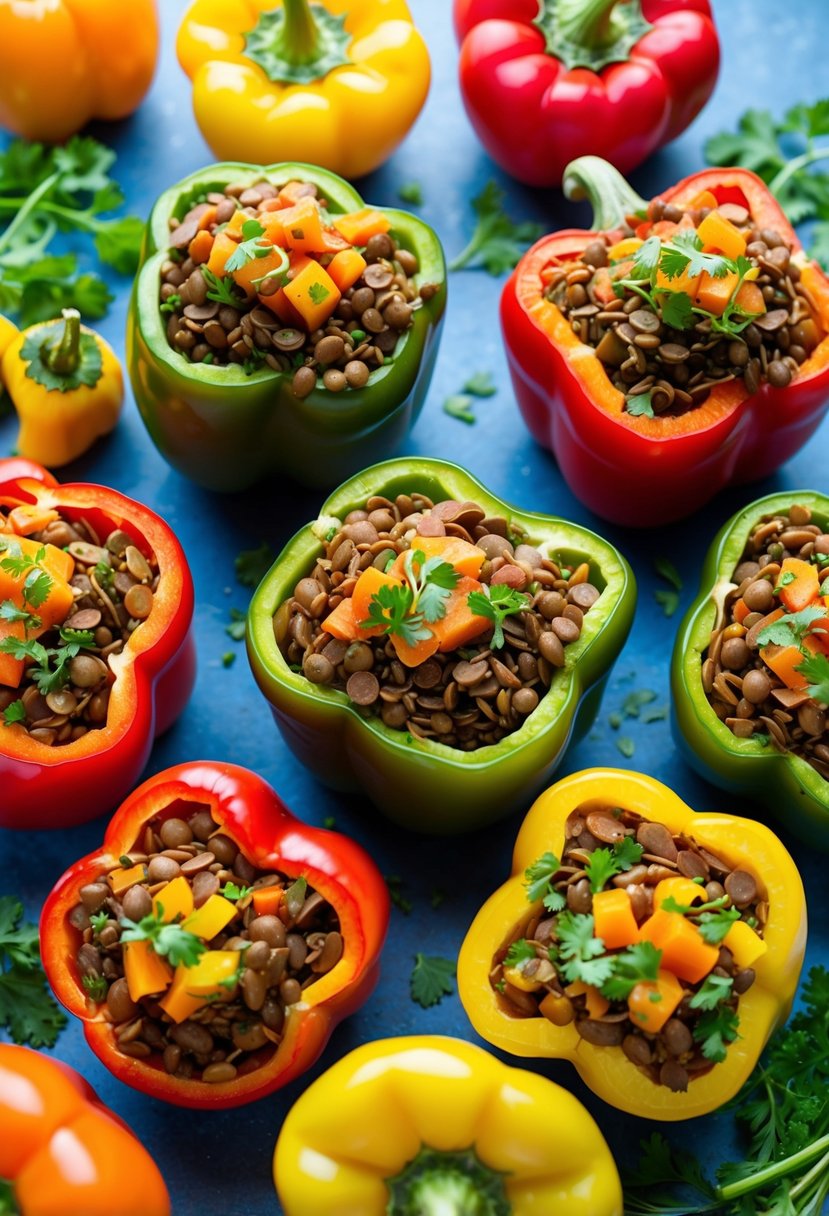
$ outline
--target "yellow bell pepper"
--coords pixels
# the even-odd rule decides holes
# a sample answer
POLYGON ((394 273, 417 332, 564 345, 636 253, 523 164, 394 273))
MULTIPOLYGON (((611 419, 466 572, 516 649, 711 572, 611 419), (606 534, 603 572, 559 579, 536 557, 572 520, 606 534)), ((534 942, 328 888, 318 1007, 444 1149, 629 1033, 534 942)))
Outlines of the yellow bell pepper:
POLYGON ((366 1043, 337 1062, 300 1096, 283 1124, 274 1155, 274 1178, 285 1216, 497 1216, 546 1216, 563 1211, 569 1216, 622 1216, 622 1191, 613 1158, 593 1118, 574 1096, 542 1076, 508 1067, 478 1047, 449 1037, 413 1036, 366 1043))
POLYGON ((266 164, 278 161, 312 162, 348 178, 363 176, 386 161, 413 124, 425 101, 430 81, 430 63, 426 44, 414 26, 405 0, 282 0, 194 0, 179 30, 176 47, 180 63, 193 82, 193 110, 203 136, 217 158, 266 164))
POLYGON ((63 309, 63 320, 40 323, 21 332, 5 318, 0 317, 0 379, 19 416, 20 428, 17 446, 20 455, 48 467, 61 467, 84 453, 97 438, 111 431, 118 420, 124 396, 122 371, 115 352, 97 333, 80 325, 80 314, 74 309, 63 309))
POLYGON ((0 126, 30 139, 59 143, 76 133, 93 118, 112 120, 125 118, 137 108, 152 82, 158 53, 159 36, 156 0, 130 0, 123 4, 99 0, 0 0, 0 126))
POLYGON ((802 883, 794 862, 778 838, 764 824, 731 815, 695 812, 667 787, 645 775, 628 771, 593 769, 571 775, 544 792, 530 809, 516 841, 511 878, 490 898, 476 916, 461 949, 458 965, 458 993, 475 1030, 493 1045, 518 1056, 569 1059, 589 1087, 602 1099, 630 1114, 672 1122, 708 1113, 727 1102, 748 1078, 772 1032, 785 1020, 791 1007, 803 959, 806 935, 806 908, 802 883), (770 905, 764 932, 765 951, 754 961, 755 982, 739 999, 739 1038, 728 1045, 726 1059, 706 1074, 692 1079, 685 1094, 648 1081, 618 1047, 595 1047, 580 1037, 573 1023, 558 1026, 545 1017, 516 1017, 489 982, 494 955, 519 934, 542 905, 528 904, 523 872, 548 850, 562 855, 566 820, 573 810, 587 803, 626 808, 666 827, 674 834, 683 833, 733 865, 754 874, 770 905))

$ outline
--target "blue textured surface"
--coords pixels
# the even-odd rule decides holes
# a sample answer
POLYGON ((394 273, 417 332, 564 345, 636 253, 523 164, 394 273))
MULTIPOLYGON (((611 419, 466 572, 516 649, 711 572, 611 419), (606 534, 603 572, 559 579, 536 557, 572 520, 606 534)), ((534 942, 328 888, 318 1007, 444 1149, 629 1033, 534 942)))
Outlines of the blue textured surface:
MULTIPOLYGON (((409 999, 408 979, 415 950, 454 957, 476 908, 506 876, 519 818, 462 841, 424 841, 392 829, 356 800, 344 801, 318 786, 287 753, 250 675, 243 648, 224 634, 230 607, 245 608, 247 592, 234 583, 233 556, 265 539, 277 550, 323 499, 276 483, 237 497, 214 497, 193 487, 167 467, 152 447, 130 399, 117 433, 62 475, 112 485, 156 508, 178 532, 195 573, 200 671, 193 699, 180 722, 155 748, 146 775, 188 758, 231 759, 261 772, 299 815, 316 824, 329 816, 368 847, 385 874, 399 875, 414 909, 408 918, 395 909, 379 988, 365 1009, 337 1030, 317 1069, 282 1093, 246 1108, 214 1115, 187 1113, 148 1099, 113 1080, 87 1048, 77 1023, 64 1031, 54 1053, 83 1072, 104 1099, 138 1131, 165 1173, 178 1216, 237 1216, 278 1211, 269 1174, 272 1149, 283 1116, 307 1081, 353 1046, 378 1037, 415 1032, 474 1036, 456 997, 424 1012, 409 999), (440 911, 431 910, 430 893, 438 886, 450 893, 440 911), (233 648, 236 663, 224 670, 220 656, 233 648)), ((656 705, 668 704, 668 661, 679 616, 668 620, 655 600, 654 557, 669 555, 683 576, 682 609, 695 592, 702 556, 715 531, 732 512, 760 493, 789 488, 829 489, 826 459, 829 421, 794 460, 773 479, 723 494, 694 520, 647 534, 624 531, 598 521, 573 500, 551 458, 530 441, 510 390, 496 315, 501 283, 480 272, 452 276, 447 323, 430 397, 405 451, 455 458, 497 493, 523 507, 582 522, 612 539, 632 562, 640 586, 640 603, 633 633, 614 670, 597 727, 566 759, 560 774, 598 765, 638 768, 664 781, 696 808, 754 813, 696 778, 674 750, 667 721, 626 721, 617 733, 607 721, 630 690, 647 687, 657 692, 656 705), (476 370, 491 370, 500 391, 477 404, 478 424, 470 428, 443 413, 440 404, 476 370), (628 760, 617 749, 620 734, 634 740, 635 754, 628 760)), ((422 215, 437 228, 450 257, 464 245, 472 225, 469 201, 490 177, 504 182, 515 218, 539 218, 549 230, 578 223, 583 214, 555 192, 529 191, 509 182, 486 158, 467 121, 458 96, 449 0, 413 0, 412 10, 431 47, 435 80, 427 107, 407 142, 387 166, 361 183, 366 199, 395 206, 400 185, 416 179, 423 187, 422 215)), ((690 130, 633 176, 636 187, 647 197, 701 166, 702 141, 751 105, 781 110, 797 101, 816 99, 827 86, 825 48, 829 20, 824 0, 781 5, 778 0, 713 0, 723 45, 723 68, 714 100, 690 130)), ((184 0, 162 0, 164 35, 162 63, 152 92, 132 122, 94 131, 118 150, 116 175, 125 187, 129 209, 145 216, 158 192, 212 159, 192 119, 188 85, 175 60, 173 43, 184 0)), ((0 891, 20 893, 32 918, 62 869, 97 845, 104 827, 102 822, 55 834, 0 834, 0 891)), ((537 1069, 575 1092, 592 1110, 620 1162, 629 1160, 651 1125, 611 1110, 592 1098, 568 1064, 541 1064, 537 1069)), ((806 966, 829 959, 824 862, 804 846, 785 837, 803 873, 812 913, 806 966)), ((708 1117, 672 1135, 713 1164, 733 1143, 730 1119, 708 1117)), ((115 305, 101 329, 122 356, 128 284, 119 279, 115 305)), ((0 423, 0 454, 14 447, 14 424, 0 423)))

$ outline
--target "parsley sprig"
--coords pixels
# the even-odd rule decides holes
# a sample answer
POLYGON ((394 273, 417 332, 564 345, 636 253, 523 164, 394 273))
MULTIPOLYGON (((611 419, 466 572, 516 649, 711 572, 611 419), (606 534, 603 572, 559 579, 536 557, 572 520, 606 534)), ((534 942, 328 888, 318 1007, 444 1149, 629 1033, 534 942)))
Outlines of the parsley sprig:
POLYGON ((46 647, 35 639, 22 640, 10 637, 0 642, 0 652, 9 654, 17 660, 32 662, 27 674, 35 681, 40 693, 45 696, 65 686, 69 679, 69 665, 83 647, 94 647, 94 634, 90 631, 75 630, 67 627, 61 627, 58 632, 62 645, 58 647, 46 647))
POLYGON ((477 217, 475 229, 469 243, 449 264, 449 270, 484 268, 491 275, 498 276, 512 269, 518 262, 528 245, 542 235, 543 225, 533 221, 514 222, 503 209, 504 191, 493 181, 489 181, 481 193, 472 200, 472 205, 477 217))
POLYGON ((795 613, 788 613, 759 632, 758 639, 759 646, 775 645, 786 646, 793 645, 800 649, 804 660, 795 668, 808 682, 804 691, 814 700, 829 706, 829 659, 825 654, 809 652, 805 646, 805 639, 812 634, 824 634, 829 632, 829 618, 824 607, 810 605, 795 613))
POLYGON ((273 246, 271 242, 262 243, 261 239, 267 233, 264 227, 257 219, 248 219, 242 226, 242 240, 228 259, 225 265, 227 274, 242 268, 249 262, 264 257, 273 252, 273 246))
POLYGON ((154 910, 137 922, 125 917, 121 921, 121 943, 148 941, 157 955, 166 957, 173 966, 183 965, 187 967, 194 966, 207 948, 198 936, 190 932, 175 922, 166 923, 161 919, 163 915, 163 906, 157 900, 154 910))
POLYGON ((692 917, 702 937, 708 944, 719 945, 727 935, 734 922, 740 918, 740 909, 724 906, 729 897, 724 896, 714 900, 694 905, 680 904, 672 895, 661 902, 663 910, 692 917))
POLYGON ((594 933, 594 918, 592 914, 574 913, 568 910, 559 915, 556 925, 559 946, 550 947, 550 957, 570 984, 579 981, 600 988, 612 975, 614 967, 613 957, 606 953, 604 944, 594 933))
POLYGON ((602 891, 609 880, 618 874, 630 869, 640 861, 644 848, 630 836, 626 836, 608 848, 596 848, 585 861, 585 871, 590 883, 591 892, 596 893, 602 891))
POLYGON ((437 956, 428 956, 418 952, 415 957, 415 964, 410 977, 410 990, 412 999, 423 1008, 428 1008, 440 1002, 444 996, 453 995, 455 989, 454 980, 456 973, 456 962, 437 956))
POLYGON ((474 614, 488 619, 493 625, 493 635, 490 645, 492 649, 501 649, 505 644, 503 622, 510 615, 515 615, 529 610, 531 598, 527 595, 503 584, 490 585, 483 584, 483 590, 470 592, 467 598, 468 607, 474 614))
POLYGON ((234 289, 234 281, 228 277, 220 277, 204 265, 200 268, 203 277, 208 287, 207 298, 221 304, 236 308, 245 301, 242 293, 234 289))
POLYGON ((551 851, 547 851, 525 870, 525 888, 528 901, 533 903, 541 899, 545 908, 551 912, 561 911, 566 905, 565 896, 554 888, 553 883, 555 875, 561 868, 561 861, 551 851))
POLYGON ((385 584, 370 598, 368 619, 359 623, 362 628, 382 627, 384 633, 401 637, 411 647, 432 636, 427 624, 443 618, 446 612, 446 602, 461 576, 454 567, 436 555, 427 559, 421 550, 411 549, 405 552, 403 564, 405 583, 398 585, 385 584))
POLYGON ((66 1022, 65 1017, 51 997, 40 962, 38 930, 36 925, 23 920, 23 905, 16 897, 0 895, 0 1028, 5 1028, 14 1042, 39 1047, 52 1047, 66 1022))
POLYGON ((529 962, 537 957, 536 950, 527 940, 522 938, 515 941, 511 944, 503 961, 504 968, 520 968, 521 964, 529 962))

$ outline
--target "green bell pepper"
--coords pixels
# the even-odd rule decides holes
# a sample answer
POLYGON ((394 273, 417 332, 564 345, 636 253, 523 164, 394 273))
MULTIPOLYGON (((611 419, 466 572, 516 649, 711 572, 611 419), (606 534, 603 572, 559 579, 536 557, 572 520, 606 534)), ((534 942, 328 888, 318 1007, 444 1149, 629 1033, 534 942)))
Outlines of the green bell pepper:
POLYGON ((253 673, 292 752, 326 784, 345 791, 363 790, 386 817, 410 829, 449 835, 477 828, 527 805, 550 780, 571 739, 583 736, 594 720, 609 671, 624 643, 632 622, 636 598, 635 579, 626 561, 610 544, 588 530, 556 518, 521 511, 493 495, 459 466, 435 459, 407 458, 380 463, 346 482, 321 506, 320 519, 300 530, 285 547, 252 598, 248 618, 248 651, 253 673), (588 561, 591 581, 602 593, 586 615, 580 637, 566 648, 566 665, 554 674, 550 689, 521 727, 497 744, 466 752, 386 726, 378 716, 363 717, 344 692, 314 684, 288 666, 276 643, 272 619, 277 609, 310 570, 323 547, 319 538, 332 524, 376 495, 388 497, 415 492, 440 500, 475 501, 492 516, 502 516, 524 529, 529 543, 546 547, 569 566, 588 561))
POLYGON ((810 491, 786 491, 757 499, 732 517, 719 532, 707 554, 702 572, 700 592, 680 626, 672 658, 672 718, 675 740, 692 767, 713 784, 765 806, 787 830, 813 846, 829 847, 829 783, 804 759, 775 750, 764 734, 740 739, 717 717, 702 687, 702 664, 712 633, 723 614, 725 597, 736 587, 731 575, 741 560, 750 535, 762 517, 787 510, 794 502, 811 508, 813 521, 825 527, 829 524, 829 497, 810 491))
POLYGON ((134 284, 127 326, 127 364, 137 404, 151 437, 163 456, 184 475, 211 490, 245 489, 270 473, 284 474, 309 487, 328 488, 367 463, 389 454, 401 443, 423 405, 434 365, 446 299, 446 272, 442 248, 434 231, 418 218, 397 209, 379 208, 389 218, 398 243, 418 256, 418 284, 435 284, 439 290, 415 312, 411 326, 401 335, 394 356, 372 372, 365 387, 332 393, 319 384, 304 400, 291 393, 292 372, 278 372, 267 367, 247 375, 240 365, 217 366, 195 363, 169 345, 158 296, 161 266, 168 256, 170 215, 180 218, 210 191, 222 191, 229 182, 267 179, 278 185, 293 179, 315 183, 332 214, 352 213, 365 205, 357 192, 341 178, 316 166, 288 162, 266 167, 226 161, 193 174, 161 194, 148 220, 141 265, 134 284))

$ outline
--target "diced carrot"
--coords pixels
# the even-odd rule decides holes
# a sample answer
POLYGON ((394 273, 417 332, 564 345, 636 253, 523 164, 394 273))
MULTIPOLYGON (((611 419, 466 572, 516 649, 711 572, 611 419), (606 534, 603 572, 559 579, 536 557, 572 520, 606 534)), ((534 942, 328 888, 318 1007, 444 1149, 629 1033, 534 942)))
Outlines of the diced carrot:
POLYGON ((783 646, 771 644, 760 649, 760 655, 763 661, 788 688, 799 690, 805 688, 808 684, 808 679, 796 669, 804 662, 804 655, 798 646, 792 644, 783 646))
POLYGON ((696 302, 700 307, 713 314, 719 316, 723 314, 739 281, 739 275, 735 272, 729 272, 721 277, 715 277, 707 272, 702 272, 696 294, 696 302))
POLYGON ((434 654, 438 648, 439 640, 435 634, 431 633, 429 637, 410 645, 397 633, 391 635, 391 640, 400 662, 409 667, 417 667, 434 654))
POLYGON ((144 997, 164 992, 170 984, 173 977, 173 970, 165 960, 154 951, 148 941, 141 940, 125 943, 123 947, 123 956, 124 970, 130 996, 135 1003, 144 997))
MULTIPOLYGON (((462 575, 476 578, 486 558, 485 552, 477 546, 457 537, 449 536, 430 537, 426 536, 417 536, 412 543, 412 550, 422 552, 426 560, 436 556, 451 565, 462 575)), ((389 573, 402 577, 403 573, 405 552, 398 555, 389 573)))
POLYGON ((352 247, 342 234, 332 227, 324 227, 322 231, 322 238, 324 245, 323 253, 334 254, 341 251, 351 249, 352 247))
POLYGON ((640 939, 648 941, 662 951, 662 964, 663 968, 692 983, 696 983, 707 975, 717 963, 718 948, 705 942, 698 929, 684 915, 659 909, 645 921, 640 930, 640 939))
POLYGON ((290 181, 283 186, 279 192, 276 200, 281 208, 287 208, 292 207, 303 198, 308 197, 315 198, 315 191, 307 182, 295 181, 290 181))
POLYGON ((665 290, 673 292, 682 291, 693 299, 696 295, 700 285, 701 275, 688 275, 688 266, 677 276, 670 278, 661 269, 657 269, 656 278, 656 290, 665 290))
POLYGON ((238 247, 238 242, 234 241, 225 231, 216 234, 207 264, 208 270, 218 277, 224 277, 226 273, 225 268, 226 263, 238 247))
POLYGON ((260 222, 265 230, 265 235, 271 243, 282 248, 287 248, 287 243, 284 228, 281 217, 283 213, 278 213, 273 212, 260 216, 260 222))
POLYGON ((732 925, 722 943, 732 954, 737 967, 741 969, 752 967, 755 962, 767 952, 768 948, 767 944, 745 921, 739 920, 732 925))
MULTIPOLYGON (((71 580, 74 572, 75 564, 71 554, 51 544, 43 546, 39 543, 28 538, 18 537, 15 542, 23 555, 34 559, 41 549, 45 547, 45 554, 37 564, 41 567, 57 581, 67 583, 71 580)), ((38 616, 42 614, 38 609, 38 616)))
POLYGON ((41 507, 37 504, 20 504, 10 510, 7 519, 9 529, 21 536, 27 536, 34 532, 42 530, 50 523, 59 518, 59 514, 55 509, 41 507))
POLYGON ((370 565, 366 570, 361 573, 354 587, 351 599, 352 609, 359 633, 365 637, 375 637, 383 632, 383 626, 369 627, 362 627, 361 623, 369 618, 372 598, 384 587, 401 587, 402 579, 381 571, 370 565))
POLYGON ((651 235, 659 236, 662 239, 668 238, 674 235, 678 228, 678 224, 672 221, 660 220, 652 224, 651 235))
POLYGON ((122 894, 132 887, 146 881, 147 871, 145 864, 139 863, 128 867, 124 867, 111 871, 107 876, 107 881, 113 894, 117 896, 122 894))
POLYGON ((714 209, 718 207, 718 201, 715 195, 709 190, 705 189, 695 196, 688 205, 688 209, 699 210, 705 208, 714 209))
POLYGON ((696 231, 706 251, 717 251, 734 260, 745 255, 746 245, 746 240, 733 223, 721 215, 718 210, 713 209, 700 223, 696 231))
POLYGON ((446 603, 446 612, 443 618, 433 623, 431 627, 439 640, 439 648, 442 653, 452 652, 478 637, 490 627, 491 623, 488 619, 475 614, 468 606, 468 596, 472 591, 482 591, 482 585, 475 579, 463 575, 452 591, 446 603))
POLYGON ((211 254, 214 242, 214 237, 208 230, 200 230, 189 244, 188 251, 190 258, 198 265, 208 262, 211 254))
POLYGON ((345 597, 337 606, 322 622, 321 628, 333 637, 343 641, 350 642, 356 640, 360 632, 354 613, 351 597, 345 597))
POLYGON ((217 206, 211 205, 200 215, 198 222, 198 226, 201 231, 207 229, 216 221, 217 206))
POLYGON ((798 558, 788 557, 783 561, 778 582, 780 600, 789 612, 795 613, 810 605, 819 595, 819 582, 817 568, 812 564, 798 558))
POLYGON ((356 212, 335 216, 333 222, 334 226, 346 239, 352 245, 365 246, 371 236, 387 233, 391 227, 391 223, 387 217, 379 211, 368 208, 364 208, 356 212))
POLYGON ((606 998, 594 987, 581 981, 577 981, 564 988, 566 995, 572 998, 584 995, 586 999, 586 1005, 587 1011, 591 1018, 600 1018, 606 1013, 610 1006, 606 998))
POLYGON ((249 299, 256 295, 256 286, 254 281, 263 277, 271 271, 283 268, 287 271, 284 251, 275 247, 274 250, 263 257, 259 257, 249 260, 242 266, 232 272, 232 277, 234 281, 245 293, 249 299))
POLYGON ((617 242, 608 249, 608 256, 611 261, 617 261, 629 257, 637 251, 642 246, 643 242, 639 237, 628 237, 617 242))
POLYGON ((257 916, 270 915, 277 915, 283 899, 283 889, 277 885, 272 885, 255 888, 252 897, 253 906, 257 916))
POLYGON ((342 295, 333 279, 319 263, 310 261, 284 289, 286 296, 300 314, 308 330, 313 331, 321 326, 335 310, 342 295))
POLYGON ((661 1030, 685 996, 685 990, 674 974, 666 970, 660 970, 656 981, 641 981, 634 986, 628 998, 628 1006, 633 1023, 646 1032, 656 1034, 661 1030))
MULTIPOLYGON (((74 559, 67 553, 50 544, 44 546, 28 538, 16 534, 6 542, 21 554, 35 560, 42 551, 43 555, 36 564, 52 579, 47 595, 37 612, 41 624, 25 627, 23 623, 0 620, 0 642, 12 638, 22 642, 27 638, 34 640, 49 629, 63 624, 74 602, 73 590, 68 581, 74 570, 74 559)), ((9 600, 18 608, 24 608, 23 589, 28 570, 18 575, 0 568, 0 602, 9 600)), ((0 651, 0 684, 14 688, 19 687, 24 671, 24 661, 0 651)))
POLYGON ((280 288, 277 292, 266 295, 259 293, 257 298, 262 305, 268 307, 283 322, 285 326, 304 331, 305 325, 302 317, 290 302, 285 295, 284 289, 280 288))
POLYGON ((737 291, 735 298, 735 307, 742 313, 748 315, 754 315, 766 313, 766 303, 759 285, 755 282, 744 280, 737 291))
POLYGON ((628 946, 638 941, 639 932, 629 896, 624 889, 618 888, 599 892, 593 896, 594 933, 597 938, 601 939, 607 949, 611 950, 628 946))
POLYGON ((327 269, 329 274, 341 292, 347 291, 360 277, 367 264, 362 255, 356 249, 348 248, 335 254, 327 269))
POLYGON ((732 610, 733 617, 738 623, 742 624, 751 611, 741 596, 734 604, 732 610))
MULTIPOLYGON (((16 659, 12 655, 0 651, 0 685, 14 689, 18 688, 23 677, 24 663, 22 659, 16 659)), ((0 643, 9 638, 14 638, 21 642, 25 640, 25 632, 21 623, 12 623, 2 621, 0 625, 0 643)))
POLYGON ((192 889, 185 875, 181 875, 165 885, 154 897, 154 907, 156 915, 166 923, 171 923, 180 917, 185 918, 193 912, 194 903, 192 889))
POLYGON ((204 904, 185 919, 183 926, 187 931, 209 942, 227 926, 237 913, 236 904, 218 894, 212 894, 204 904))
POLYGON ((318 203, 314 197, 303 197, 293 207, 285 209, 278 213, 288 247, 307 253, 320 253, 326 251, 326 244, 323 235, 322 219, 318 203))
POLYGON ((601 267, 595 271, 593 283, 593 292, 595 299, 601 303, 608 303, 616 299, 616 296, 609 270, 605 267, 601 267))
POLYGON ((675 899, 681 905, 693 905, 697 900, 704 901, 706 897, 704 887, 688 878, 678 876, 673 878, 665 879, 656 884, 653 896, 653 907, 655 911, 660 909, 664 901, 669 898, 675 899))
POLYGON ((232 979, 239 973, 240 951, 217 950, 205 952, 194 966, 188 967, 180 965, 176 968, 175 976, 169 990, 159 1003, 171 1019, 177 1023, 184 1021, 211 999, 230 999, 232 995, 232 979))

